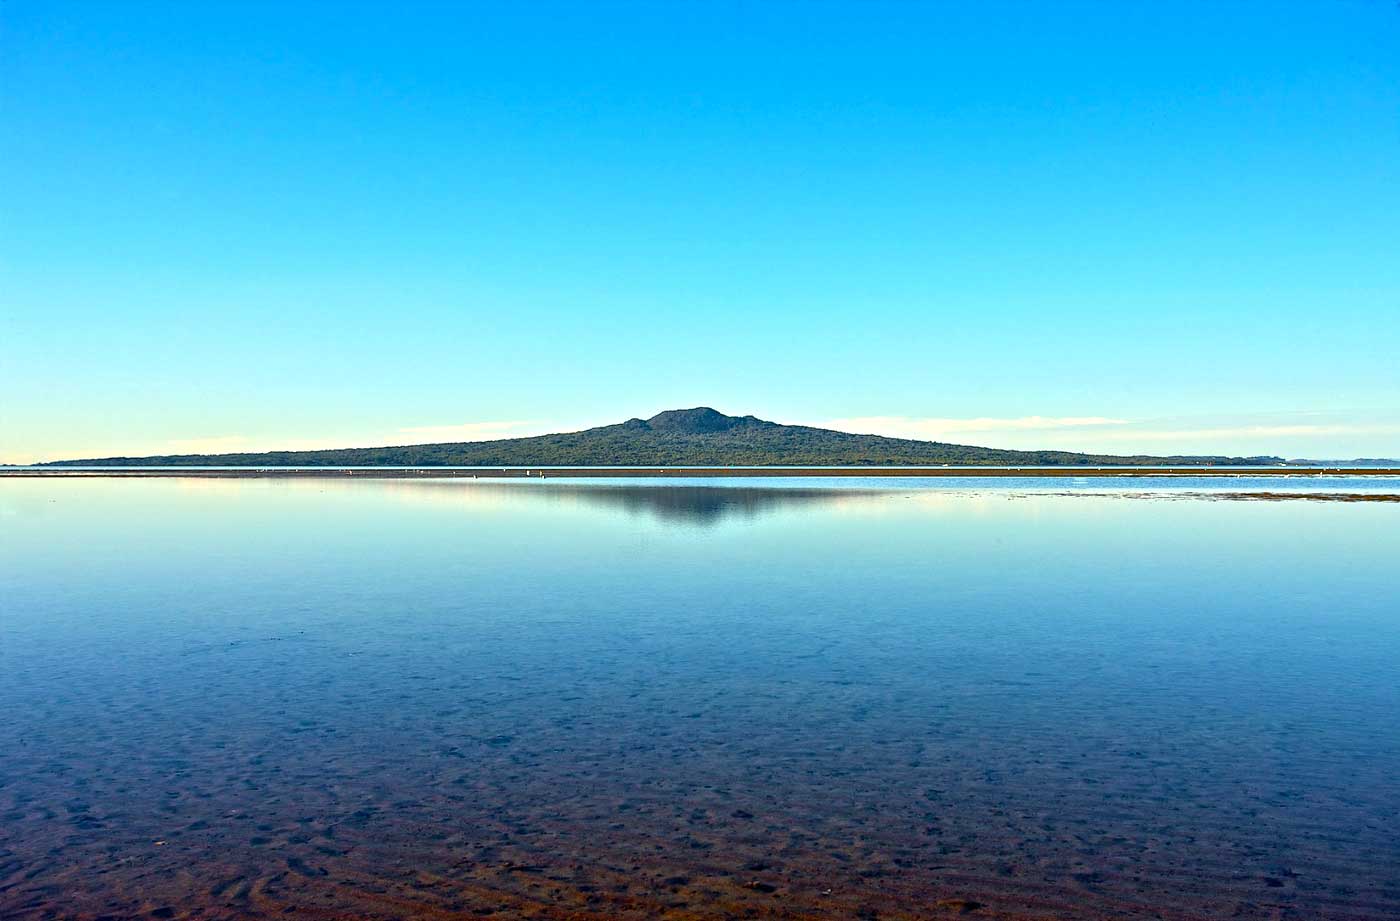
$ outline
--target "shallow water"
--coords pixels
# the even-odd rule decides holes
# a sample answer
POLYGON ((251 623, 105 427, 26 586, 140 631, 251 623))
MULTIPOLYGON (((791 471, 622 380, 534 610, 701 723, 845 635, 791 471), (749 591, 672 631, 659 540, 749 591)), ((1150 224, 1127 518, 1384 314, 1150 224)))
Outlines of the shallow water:
MULTIPOLYGON (((705 483, 67 479, 0 481, 0 918, 256 917, 809 918, 1400 918, 1400 503, 1227 500, 1250 483, 942 481, 705 483)), ((1292 480, 1256 488, 1315 496, 1386 492, 1374 482, 1292 480)))

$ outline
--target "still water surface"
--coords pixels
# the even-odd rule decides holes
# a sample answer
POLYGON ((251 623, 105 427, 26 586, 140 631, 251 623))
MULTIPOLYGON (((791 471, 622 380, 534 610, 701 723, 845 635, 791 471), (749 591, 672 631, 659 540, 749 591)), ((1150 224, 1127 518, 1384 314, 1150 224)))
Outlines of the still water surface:
MULTIPOLYGON (((732 484, 296 480, 61 480, 0 481, 0 918, 918 918, 1397 919, 1400 904, 1400 503, 1222 499, 1241 484, 864 481, 732 484)), ((1385 491, 1385 483, 1288 482, 1274 492, 1385 491)))

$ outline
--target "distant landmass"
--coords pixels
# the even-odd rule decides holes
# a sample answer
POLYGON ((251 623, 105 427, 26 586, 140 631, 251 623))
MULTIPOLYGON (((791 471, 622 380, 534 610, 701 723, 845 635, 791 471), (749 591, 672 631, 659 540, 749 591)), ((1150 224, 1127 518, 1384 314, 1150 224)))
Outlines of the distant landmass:
POLYGON ((1391 468, 1400 466, 1400 459, 1392 458, 1354 458, 1350 459, 1288 459, 1284 463, 1290 466, 1339 467, 1356 468, 1365 467, 1382 467, 1391 468))
POLYGON ((48 466, 474 466, 486 467, 573 466, 894 466, 949 465, 993 466, 1270 465, 1299 462, 1278 457, 1110 455, 1055 451, 1019 451, 857 434, 806 426, 780 424, 748 416, 729 416, 707 407, 662 412, 651 417, 576 432, 487 441, 305 451, 100 458, 51 462, 48 466))

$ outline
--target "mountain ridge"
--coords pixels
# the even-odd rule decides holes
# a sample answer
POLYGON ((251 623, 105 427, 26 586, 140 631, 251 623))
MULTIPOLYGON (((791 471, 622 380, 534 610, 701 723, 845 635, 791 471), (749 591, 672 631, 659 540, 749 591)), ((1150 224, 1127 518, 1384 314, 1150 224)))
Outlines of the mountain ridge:
POLYGON ((1002 466, 1278 465, 1286 462, 1282 457, 1206 455, 1109 455, 1062 451, 1024 451, 895 438, 772 422, 752 415, 731 416, 705 406, 659 412, 648 419, 637 418, 581 431, 486 441, 316 450, 114 457, 53 461, 39 466, 543 466, 918 466, 931 465, 1002 466))

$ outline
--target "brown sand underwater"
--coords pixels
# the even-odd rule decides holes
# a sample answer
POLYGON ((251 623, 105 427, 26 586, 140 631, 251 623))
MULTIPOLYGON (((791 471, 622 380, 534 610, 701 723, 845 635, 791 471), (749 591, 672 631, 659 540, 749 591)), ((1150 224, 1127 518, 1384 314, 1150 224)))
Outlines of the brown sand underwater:
POLYGON ((272 918, 823 919, 1400 919, 1400 720, 1394 666, 1400 646, 1400 589, 1392 575, 1400 528, 1389 502, 1116 501, 1114 497, 807 489, 680 489, 466 484, 64 479, 9 482, 0 569, 0 919, 272 918))

